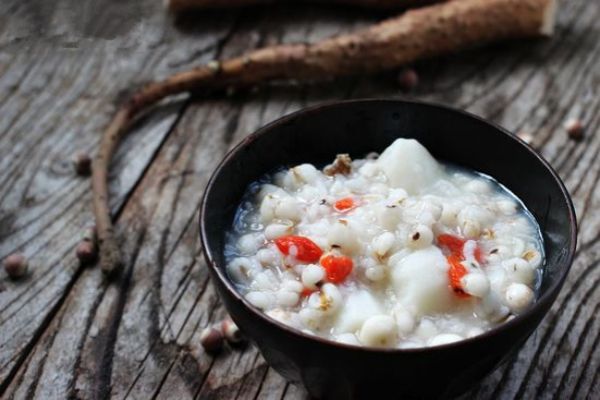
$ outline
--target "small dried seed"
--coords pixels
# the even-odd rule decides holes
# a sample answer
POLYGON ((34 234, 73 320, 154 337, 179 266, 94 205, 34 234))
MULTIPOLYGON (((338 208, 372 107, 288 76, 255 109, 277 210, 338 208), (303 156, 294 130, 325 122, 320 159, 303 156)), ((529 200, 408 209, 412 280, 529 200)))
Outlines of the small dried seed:
POLYGON ((580 120, 576 119, 571 119, 566 122, 565 127, 566 130, 570 138, 574 140, 581 140, 583 137, 584 133, 584 129, 583 125, 580 120))
POLYGON ((73 160, 73 165, 76 173, 80 176, 89 176, 92 171, 92 161, 90 155, 82 151, 79 151, 74 155, 73 160))
POLYGON ((221 331, 212 327, 207 327, 201 332, 200 339, 200 343, 207 353, 214 354, 218 353, 222 348, 224 340, 223 335, 221 331))
POLYGON ((239 343, 243 341, 243 336, 237 325, 229 318, 227 318, 222 321, 221 326, 221 330, 224 337, 227 341, 233 344, 239 343))
POLYGON ((17 279, 25 275, 27 271, 28 266, 28 262, 26 258, 23 254, 19 253, 15 253, 8 256, 4 261, 4 268, 8 275, 12 279, 17 279))
POLYGON ((418 75, 414 69, 407 68, 402 70, 398 75, 398 83, 401 89, 405 91, 409 91, 415 88, 419 84, 419 79, 418 75))
POLYGON ((83 240, 79 244, 76 250, 77 257, 82 265, 87 265, 91 264, 95 262, 97 258, 97 249, 95 243, 90 241, 83 240))

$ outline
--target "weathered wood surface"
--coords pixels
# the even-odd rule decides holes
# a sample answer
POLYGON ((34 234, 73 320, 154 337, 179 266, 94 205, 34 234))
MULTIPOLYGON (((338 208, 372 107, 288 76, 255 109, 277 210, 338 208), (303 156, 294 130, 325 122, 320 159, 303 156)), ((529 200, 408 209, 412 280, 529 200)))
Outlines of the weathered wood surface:
MULTIPOLYGON (((197 239, 197 214, 200 198, 211 170, 232 145, 264 123, 305 106, 335 99, 402 95, 394 81, 394 74, 358 78, 319 87, 266 88, 258 92, 192 101, 178 99, 161 108, 139 124, 120 150, 110 189, 116 194, 112 205, 127 261, 126 270, 116 283, 106 284, 97 268, 79 269, 73 253, 82 228, 91 221, 89 181, 74 176, 68 158, 78 149, 92 150, 124 89, 213 58, 230 55, 270 43, 314 40, 376 21, 381 15, 324 7, 267 7, 235 12, 200 14, 176 21, 154 0, 125 2, 60 0, 55 2, 3 0, 0 11, 0 259, 14 251, 25 252, 31 259, 31 274, 15 283, 0 272, 0 397, 5 398, 304 398, 303 389, 287 383, 264 362, 254 346, 227 350, 215 359, 205 354, 197 341, 201 329, 225 314, 208 278, 197 239)), ((574 197, 580 225, 579 250, 569 278, 553 309, 517 356, 474 388, 465 398, 597 398, 600 391, 600 321, 595 317, 600 306, 600 211, 600 135, 600 2, 581 0, 561 0, 557 34, 552 40, 511 43, 417 64, 422 83, 412 96, 455 105, 489 118, 514 131, 530 131, 540 152, 556 167, 574 197), (568 139, 561 124, 569 117, 580 117, 586 126, 586 138, 579 144, 568 139)))

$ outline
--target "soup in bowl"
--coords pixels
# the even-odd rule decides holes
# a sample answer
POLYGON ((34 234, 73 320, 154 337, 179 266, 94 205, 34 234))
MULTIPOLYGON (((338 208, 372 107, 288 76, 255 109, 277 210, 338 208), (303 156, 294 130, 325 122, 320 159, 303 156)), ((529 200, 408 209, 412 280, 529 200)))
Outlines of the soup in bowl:
POLYGON ((458 394, 494 369, 526 340, 553 303, 571 264, 576 240, 575 218, 567 191, 549 165, 533 149, 503 130, 470 114, 435 105, 394 100, 369 100, 337 103, 301 111, 276 121, 248 137, 225 157, 208 184, 201 213, 201 235, 211 276, 230 315, 258 346, 267 361, 288 379, 303 383, 314 397, 358 397, 395 392, 398 396, 431 397, 458 394))

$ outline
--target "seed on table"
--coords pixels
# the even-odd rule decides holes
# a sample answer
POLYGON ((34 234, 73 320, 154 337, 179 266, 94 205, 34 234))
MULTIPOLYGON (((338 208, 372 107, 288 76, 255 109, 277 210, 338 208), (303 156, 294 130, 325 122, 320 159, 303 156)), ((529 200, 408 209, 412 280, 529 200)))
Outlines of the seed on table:
POLYGON ((4 268, 8 275, 12 279, 17 279, 25 275, 27 271, 28 267, 28 262, 26 258, 23 254, 19 253, 15 253, 8 256, 4 261, 4 268))
POLYGON ((75 171, 79 176, 87 176, 91 175, 92 167, 92 161, 90 155, 82 151, 78 151, 73 158, 73 163, 75 171))
POLYGON ((584 132, 584 128, 582 123, 579 119, 572 118, 567 121, 565 125, 565 128, 570 138, 574 140, 581 140, 583 137, 584 132))
POLYGON ((97 249, 95 243, 87 240, 82 240, 79 244, 76 250, 76 254, 81 264, 86 265, 91 264, 96 261, 97 257, 97 249))
POLYGON ((407 68, 400 71, 397 77, 398 83, 401 89, 405 91, 409 91, 415 88, 419 84, 419 79, 418 75, 414 69, 407 68))
POLYGON ((201 332, 200 339, 200 343, 207 353, 214 354, 218 353, 222 348, 224 340, 223 335, 221 331, 212 327, 207 327, 201 332))
POLYGON ((243 336, 237 325, 229 318, 225 318, 221 323, 221 330, 224 337, 227 341, 233 344, 239 343, 243 341, 243 336))

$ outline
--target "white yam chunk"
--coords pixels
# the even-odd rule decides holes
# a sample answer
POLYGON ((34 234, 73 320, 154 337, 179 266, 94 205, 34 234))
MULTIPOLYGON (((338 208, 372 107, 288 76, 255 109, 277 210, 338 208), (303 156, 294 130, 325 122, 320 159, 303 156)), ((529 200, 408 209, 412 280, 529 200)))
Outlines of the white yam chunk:
POLYGON ((375 315, 365 321, 359 333, 359 340, 365 345, 377 347, 388 347, 394 344, 397 339, 397 327, 393 317, 386 315, 375 315))
POLYGON ((449 284, 447 276, 447 261, 438 247, 431 246, 414 252, 401 260, 392 270, 392 279, 394 290, 400 300, 415 316, 424 315, 452 310, 456 300, 453 294, 449 289, 449 284))
POLYGON ((441 169, 438 163, 427 150, 427 149, 414 139, 403 139, 401 138, 392 143, 381 155, 377 161, 379 166, 388 179, 390 186, 403 188, 410 194, 418 193, 421 189, 431 184, 441 176, 441 169))
POLYGON ((356 332, 369 317, 375 315, 382 313, 382 308, 378 301, 368 291, 363 290, 355 292, 352 292, 346 299, 335 324, 335 331, 341 333, 352 332, 356 332))

